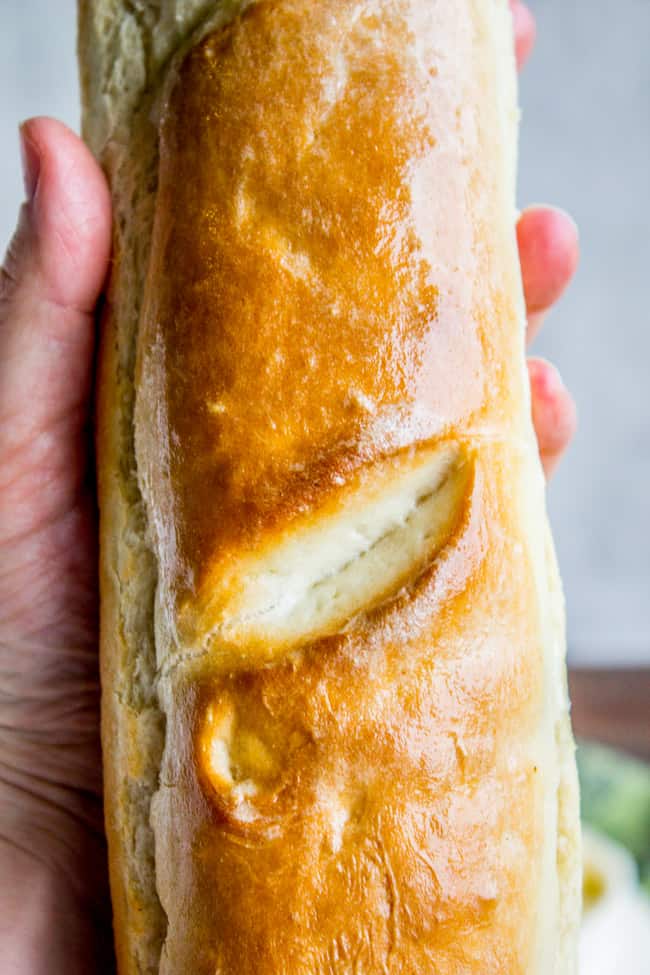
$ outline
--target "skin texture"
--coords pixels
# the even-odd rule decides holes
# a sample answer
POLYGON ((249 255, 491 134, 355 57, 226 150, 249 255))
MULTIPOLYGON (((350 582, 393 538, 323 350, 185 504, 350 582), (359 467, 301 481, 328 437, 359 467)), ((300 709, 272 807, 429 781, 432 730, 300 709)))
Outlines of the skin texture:
POLYGON ((90 473, 90 402, 94 337, 93 313, 106 271, 110 242, 109 193, 95 162, 78 138, 58 123, 40 119, 23 127, 27 202, 21 211, 18 230, 7 255, 0 285, 0 783, 0 833, 3 887, 0 897, 0 945, 8 971, 33 973, 94 970, 93 951, 105 922, 107 888, 105 878, 98 729, 96 539, 94 490, 90 473))
MULTIPOLYGON (((112 971, 102 818, 98 727, 96 529, 89 428, 94 344, 94 314, 108 266, 110 242, 110 203, 102 175, 83 143, 60 123, 36 118, 22 126, 26 200, 0 279, 0 796, 0 954, 15 975, 112 971)), ((531 334, 539 328, 543 315, 558 298, 575 270, 578 248, 575 225, 560 211, 537 207, 524 213, 517 228, 531 334)), ((554 367, 540 360, 530 360, 534 423, 546 472, 554 469, 574 432, 574 406, 554 367)), ((520 3, 513 3, 519 65, 531 51, 534 35, 532 16, 520 3)))

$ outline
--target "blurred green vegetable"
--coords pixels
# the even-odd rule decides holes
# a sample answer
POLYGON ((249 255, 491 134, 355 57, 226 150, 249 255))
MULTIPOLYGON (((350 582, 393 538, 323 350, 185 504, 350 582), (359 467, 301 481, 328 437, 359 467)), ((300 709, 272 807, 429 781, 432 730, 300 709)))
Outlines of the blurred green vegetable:
POLYGON ((641 881, 641 886, 650 897, 650 859, 642 866, 641 881))
POLYGON ((581 742, 578 747, 577 759, 581 788, 581 810, 583 820, 587 823, 623 845, 633 854, 639 865, 642 886, 650 893, 650 767, 638 761, 599 745, 581 742))

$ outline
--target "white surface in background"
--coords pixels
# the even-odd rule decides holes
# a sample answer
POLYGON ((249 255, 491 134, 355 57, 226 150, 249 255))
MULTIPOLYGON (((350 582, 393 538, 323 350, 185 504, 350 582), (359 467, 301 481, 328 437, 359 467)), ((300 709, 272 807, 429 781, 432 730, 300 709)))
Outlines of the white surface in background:
MULTIPOLYGON (((522 79, 523 120, 520 195, 522 204, 541 199, 553 200, 573 211, 581 226, 583 260, 578 280, 550 321, 536 351, 558 362, 569 386, 575 391, 581 415, 580 436, 550 491, 552 517, 567 594, 572 661, 583 663, 650 662, 650 327, 646 294, 650 265, 650 57, 650 1, 639 0, 530 0, 539 22, 539 46, 522 79)), ((22 192, 15 129, 18 121, 35 112, 56 115, 76 127, 78 119, 76 66, 74 56, 75 0, 0 0, 0 248, 9 238, 22 192)))
POLYGON ((639 888, 637 867, 631 854, 617 843, 595 830, 583 825, 583 853, 588 875, 599 877, 602 885, 602 897, 592 906, 587 906, 580 931, 579 964, 580 975, 650 975, 650 900, 639 888))
POLYGON ((584 919, 580 935, 579 958, 579 975, 650 975, 650 902, 643 894, 630 890, 621 890, 612 895, 607 901, 597 907, 584 919))
POLYGON ((586 908, 580 933, 579 954, 579 975, 650 975, 650 900, 638 887, 638 871, 634 859, 625 848, 597 831, 583 825, 583 855, 588 875, 599 878, 602 888, 600 899, 593 905, 586 908))

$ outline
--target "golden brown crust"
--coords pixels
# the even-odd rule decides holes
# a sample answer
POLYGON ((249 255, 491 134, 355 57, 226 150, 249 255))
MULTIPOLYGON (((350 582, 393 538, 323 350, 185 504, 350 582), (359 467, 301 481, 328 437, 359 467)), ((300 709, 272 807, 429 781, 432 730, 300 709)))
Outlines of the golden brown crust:
POLYGON ((172 77, 162 115, 156 216, 140 334, 136 434, 138 465, 160 569, 157 636, 168 731, 162 787, 154 800, 158 889, 169 920, 162 972, 311 971, 408 971, 483 972, 497 962, 512 975, 554 965, 553 924, 538 925, 539 897, 551 918, 558 911, 555 856, 545 817, 557 816, 554 730, 538 578, 539 540, 526 524, 519 495, 539 488, 539 471, 524 405, 522 307, 502 154, 493 141, 499 122, 495 53, 485 36, 491 22, 470 5, 376 2, 264 1, 194 46, 172 77), (473 470, 471 493, 461 498, 456 528, 423 571, 381 605, 354 615, 339 632, 286 649, 267 669, 256 663, 246 633, 262 633, 277 613, 271 599, 251 597, 234 641, 227 616, 232 582, 271 592, 270 574, 288 571, 272 554, 311 523, 324 536, 345 498, 359 492, 359 477, 378 479, 388 458, 399 468, 408 457, 454 442, 473 470), (453 38, 453 56, 436 53, 438 38, 453 38), (210 601, 223 589, 222 614, 210 614, 210 601))
POLYGON ((474 55, 470 8, 461 16, 441 8, 431 15, 422 4, 377 4, 370 12, 357 3, 339 3, 335 14, 320 2, 258 3, 230 25, 206 37, 184 60, 162 119, 156 220, 141 343, 143 352, 141 409, 160 438, 140 450, 147 478, 147 454, 152 454, 151 494, 175 528, 160 548, 178 589, 200 590, 213 565, 241 546, 250 548, 298 511, 312 508, 360 464, 370 464, 400 444, 430 440, 448 430, 457 435, 514 414, 509 406, 520 372, 505 371, 497 378, 491 362, 502 362, 521 332, 509 280, 502 266, 486 273, 499 239, 483 230, 500 200, 495 175, 482 173, 482 147, 491 136, 489 99, 484 99, 480 132, 473 112, 460 110, 472 92, 472 71, 445 79, 445 65, 421 71, 413 35, 457 30, 458 58, 474 55), (455 206, 467 239, 451 233, 446 223, 455 206))
MULTIPOLYGON (((561 596, 547 543, 542 480, 529 414, 523 350, 523 306, 513 227, 514 64, 506 0, 372 0, 261 0, 233 21, 238 4, 142 0, 138 37, 125 65, 143 69, 118 111, 112 93, 101 110, 117 122, 91 127, 94 144, 104 146, 116 201, 116 254, 99 383, 100 500, 102 508, 102 655, 108 832, 120 971, 173 973, 314 972, 573 973, 576 917, 577 813, 564 687, 561 596), (358 590, 365 602, 301 640, 285 624, 332 591, 331 579, 358 590), (369 597, 361 582, 377 574, 372 554, 395 541, 413 553, 412 568, 369 597), (161 80, 156 72, 200 11, 215 15, 161 80), (435 545, 427 547, 420 523, 438 503, 447 505, 435 545), (369 497, 384 527, 349 530, 369 497), (412 483, 405 474, 419 465, 432 480, 412 483), (161 107, 160 154, 152 121, 161 107), (319 561, 318 538, 331 549, 319 561)), ((123 8, 118 0, 86 1, 85 10, 102 7, 123 8)))
MULTIPOLYGON (((532 746, 543 712, 543 662, 536 650, 535 621, 527 614, 532 574, 527 554, 519 552, 508 514, 512 498, 498 499, 497 478, 476 484, 471 516, 436 567, 389 607, 358 622, 345 634, 307 646, 300 658, 230 676, 215 676, 208 660, 176 681, 168 731, 175 748, 165 764, 165 788, 157 795, 154 818, 159 838, 159 886, 170 920, 163 972, 313 971, 436 972, 534 971, 536 904, 544 881, 541 860, 544 826, 539 813, 543 775, 532 746), (207 708, 234 710, 228 741, 232 781, 215 774, 202 739, 207 708), (256 763, 249 741, 263 744, 263 761, 256 763), (495 599, 495 582, 513 574, 517 584, 504 583, 495 599), (486 509, 494 527, 485 527, 486 509)), ((500 448, 492 447, 485 458, 486 469, 500 471, 500 448)))

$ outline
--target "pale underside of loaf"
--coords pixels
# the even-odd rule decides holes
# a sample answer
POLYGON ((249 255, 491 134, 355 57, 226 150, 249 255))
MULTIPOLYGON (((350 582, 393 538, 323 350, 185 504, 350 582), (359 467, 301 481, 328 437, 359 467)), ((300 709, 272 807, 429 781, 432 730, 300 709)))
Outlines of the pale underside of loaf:
POLYGON ((78 41, 83 103, 83 135, 109 175, 114 209, 114 264, 104 317, 98 411, 98 452, 103 458, 99 478, 102 503, 101 557, 102 613, 101 661, 103 694, 102 731, 105 752, 104 779, 111 882, 119 970, 130 975, 157 974, 167 922, 156 892, 153 833, 149 821, 151 798, 156 789, 164 739, 164 717, 157 700, 153 615, 157 567, 147 540, 146 519, 139 490, 133 444, 134 366, 142 284, 146 270, 157 173, 157 130, 151 119, 154 95, 164 63, 215 4, 210 0, 80 0, 78 41))
MULTIPOLYGON (((135 352, 155 200, 157 167, 157 105, 168 62, 192 37, 228 21, 247 4, 237 0, 80 0, 80 54, 84 107, 84 135, 109 174, 114 202, 115 263, 108 297, 99 396, 100 495, 102 510, 102 645, 103 721, 107 823, 111 848, 111 879, 121 973, 157 973, 167 922, 156 891, 154 838, 149 819, 164 743, 164 715, 158 701, 157 674, 158 660, 154 624, 157 572, 140 490, 133 438, 135 352)), ((352 512, 352 522, 335 523, 323 549, 307 536, 301 551, 281 550, 271 554, 231 616, 236 628, 259 626, 304 633, 318 616, 321 605, 332 606, 333 592, 360 590, 359 604, 367 605, 375 569, 371 554, 378 544, 399 545, 415 563, 427 547, 420 514, 444 487, 449 458, 434 458, 421 479, 405 478, 378 499, 381 517, 373 519, 375 535, 368 536, 363 512, 352 512)), ((557 687, 560 703, 556 734, 560 784, 557 856, 562 934, 554 967, 544 970, 562 975, 575 971, 573 944, 579 909, 579 853, 575 832, 577 798, 565 685, 557 687)), ((547 623, 554 647, 553 674, 564 674, 563 602, 551 542, 547 543, 546 573, 552 619, 547 623)), ((510 183, 514 178, 514 135, 504 121, 504 134, 512 145, 508 162, 510 183)))

